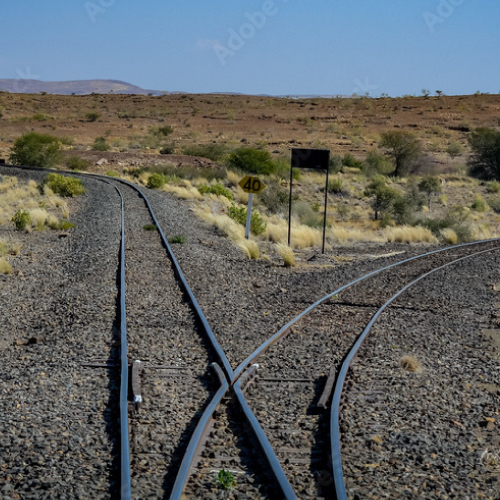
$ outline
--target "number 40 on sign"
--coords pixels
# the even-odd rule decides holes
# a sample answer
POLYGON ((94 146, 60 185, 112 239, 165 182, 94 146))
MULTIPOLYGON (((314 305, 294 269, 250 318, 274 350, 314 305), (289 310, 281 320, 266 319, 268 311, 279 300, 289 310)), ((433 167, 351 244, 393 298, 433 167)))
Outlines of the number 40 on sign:
POLYGON ((265 184, 257 177, 250 176, 246 176, 240 180, 239 185, 243 191, 249 193, 249 196, 247 212, 247 216, 245 232, 245 238, 248 239, 249 238, 251 219, 251 214, 253 202, 253 195, 258 193, 265 189, 265 184))

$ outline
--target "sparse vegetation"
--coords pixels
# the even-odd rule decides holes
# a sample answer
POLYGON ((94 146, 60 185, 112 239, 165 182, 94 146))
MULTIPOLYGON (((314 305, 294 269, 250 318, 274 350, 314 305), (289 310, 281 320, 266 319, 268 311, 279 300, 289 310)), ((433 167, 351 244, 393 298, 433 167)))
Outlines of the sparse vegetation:
POLYGON ((0 274, 5 274, 7 275, 12 274, 12 268, 8 261, 3 257, 0 257, 0 274))
POLYGON ((392 161, 394 166, 394 170, 392 174, 396 177, 402 177, 407 174, 411 164, 419 158, 421 151, 420 141, 411 133, 404 131, 389 131, 381 134, 381 138, 379 147, 385 150, 387 155, 392 161))
POLYGON ((170 238, 169 238, 168 242, 171 244, 185 244, 187 241, 187 237, 184 235, 176 235, 170 238))
POLYGON ((228 165, 232 168, 239 170, 246 173, 251 173, 259 175, 268 175, 274 173, 276 169, 276 167, 272 160, 271 156, 268 151, 249 148, 242 148, 231 154, 228 159, 228 165))
POLYGON ((225 469, 221 469, 218 473, 216 477, 216 483, 218 488, 224 490, 230 490, 234 489, 237 485, 236 481, 233 474, 225 469))
POLYGON ((92 150, 105 152, 110 150, 110 147, 105 137, 97 137, 94 141, 93 145, 92 146, 92 150))
POLYGON ((58 139, 47 134, 43 134, 34 132, 30 132, 22 136, 15 141, 11 151, 10 160, 13 164, 43 168, 53 168, 62 162, 61 144, 58 139))
POLYGON ((71 170, 81 171, 85 171, 89 169, 92 165, 92 163, 88 160, 82 159, 81 157, 77 156, 70 156, 66 161, 66 167, 71 170))
POLYGON ((291 249, 288 245, 281 243, 280 243, 276 245, 276 248, 279 254, 283 260, 285 268, 286 267, 294 267, 295 265, 295 257, 292 247, 291 249))
POLYGON ((50 173, 46 178, 42 186, 46 185, 55 193, 63 197, 75 197, 80 195, 85 192, 82 181, 74 177, 64 176, 60 174, 50 173))
POLYGON ((227 152, 227 146, 220 144, 210 144, 208 145, 194 145, 186 146, 182 149, 182 153, 186 155, 193 156, 202 157, 207 158, 215 162, 219 162, 226 156, 227 152))
POLYGON ((157 231, 157 226, 154 224, 148 224, 143 226, 143 229, 147 231, 157 231))
POLYGON ((164 186, 167 180, 165 176, 159 173, 155 173, 150 176, 149 177, 147 183, 147 187, 151 189, 162 189, 164 186))
MULTIPOLYGON (((252 210, 250 226, 250 231, 257 236, 263 233, 266 229, 267 224, 264 221, 261 216, 256 210, 252 210)), ((228 216, 240 224, 244 226, 246 225, 247 213, 247 209, 244 207, 238 207, 233 204, 228 210, 228 216)))
POLYGON ((11 219, 15 226, 16 230, 21 231, 25 230, 30 223, 31 221, 30 215, 27 211, 23 210, 18 210, 15 214, 11 219))
POLYGON ((483 127, 475 130, 469 137, 469 143, 473 153, 469 163, 470 171, 472 175, 485 179, 493 179, 500 180, 500 131, 494 129, 483 127))
POLYGON ((231 191, 223 186, 224 185, 217 184, 210 186, 203 184, 199 186, 198 185, 198 189, 201 194, 213 194, 217 196, 223 196, 232 201, 235 199, 231 191))
POLYGON ((420 372, 421 370, 421 364, 419 360, 414 356, 410 355, 406 355, 401 358, 400 362, 400 366, 405 370, 414 373, 420 372))

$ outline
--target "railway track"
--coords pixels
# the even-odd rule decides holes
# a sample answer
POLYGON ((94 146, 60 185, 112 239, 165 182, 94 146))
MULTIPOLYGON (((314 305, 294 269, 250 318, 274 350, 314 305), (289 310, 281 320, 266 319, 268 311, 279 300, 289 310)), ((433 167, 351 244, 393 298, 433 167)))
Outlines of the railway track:
MULTIPOLYGON (((337 472, 332 469, 330 427, 335 431, 336 420, 330 421, 329 403, 332 390, 324 388, 337 378, 347 353, 377 310, 398 290, 438 267, 474 253, 477 246, 494 250, 498 243, 494 241, 451 248, 375 271, 339 289, 318 301, 265 342, 242 362, 234 371, 217 344, 210 346, 204 316, 197 319, 192 307, 194 296, 178 285, 175 257, 166 257, 163 231, 151 232, 143 230, 145 225, 158 222, 148 209, 149 205, 130 184, 116 183, 123 196, 125 208, 125 235, 130 235, 124 242, 127 322, 123 324, 129 338, 129 348, 124 375, 129 377, 129 365, 133 363, 134 381, 132 394, 127 380, 127 415, 130 400, 136 400, 130 419, 131 480, 128 488, 126 470, 121 472, 123 498, 128 498, 138 491, 142 497, 201 498, 215 495, 214 477, 221 468, 231 471, 237 480, 239 498, 336 498, 343 498, 338 475, 338 455, 333 454, 337 472), (152 261, 151 269, 162 269, 162 273, 140 270, 146 259, 152 261), (245 380, 249 369, 254 372, 249 383, 245 380), (260 368, 252 367, 259 360, 260 368), (248 403, 242 394, 246 390, 248 403), (165 336, 166 324, 170 334, 165 336)), ((425 312, 429 305, 401 300, 392 304, 392 310, 425 312)), ((359 390, 369 400, 379 387, 359 390)))

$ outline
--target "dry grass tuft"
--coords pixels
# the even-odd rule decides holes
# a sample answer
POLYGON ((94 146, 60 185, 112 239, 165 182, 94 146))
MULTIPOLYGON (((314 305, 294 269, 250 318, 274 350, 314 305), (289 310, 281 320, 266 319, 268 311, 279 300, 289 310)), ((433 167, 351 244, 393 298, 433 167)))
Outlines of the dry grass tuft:
POLYGON ((414 356, 408 355, 406 355, 402 357, 400 361, 400 365, 404 370, 415 373, 420 372, 422 370, 420 361, 414 356))
POLYGON ((429 229, 418 226, 414 227, 410 226, 402 226, 398 227, 385 228, 385 234, 388 242, 405 243, 435 243, 436 239, 432 232, 429 229))
POLYGON ((197 188, 190 186, 186 187, 168 184, 165 184, 163 191, 175 194, 177 196, 182 199, 191 200, 201 200, 204 198, 200 193, 197 188))
POLYGON ((260 251, 258 245, 255 241, 251 240, 244 239, 236 241, 236 246, 242 250, 246 254, 249 259, 258 259, 260 255, 260 251))
POLYGON ((0 274, 10 274, 12 273, 12 269, 9 263, 4 257, 0 258, 0 274))
POLYGON ((282 258, 284 262, 284 266, 287 267, 294 267, 295 265, 295 256, 293 252, 293 249, 291 248, 287 245, 282 243, 277 243, 276 248, 279 254, 282 258))
POLYGON ((36 208, 29 211, 32 227, 39 231, 43 230, 46 224, 49 217, 48 212, 44 209, 40 208, 36 208))
POLYGON ((453 229, 449 228, 446 228, 441 231, 441 236, 442 236, 445 243, 452 245, 456 245, 458 242, 458 237, 456 233, 453 229))

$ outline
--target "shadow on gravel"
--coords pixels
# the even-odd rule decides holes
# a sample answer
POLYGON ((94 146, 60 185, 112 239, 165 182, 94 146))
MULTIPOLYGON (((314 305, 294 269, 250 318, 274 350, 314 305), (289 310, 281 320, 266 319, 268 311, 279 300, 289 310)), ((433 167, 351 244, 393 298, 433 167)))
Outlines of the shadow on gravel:
POLYGON ((217 390, 214 383, 213 377, 208 374, 198 377, 199 380, 209 395, 203 405, 193 416, 189 423, 184 430, 182 434, 178 445, 172 455, 172 459, 169 465, 163 482, 164 496, 165 499, 170 498, 171 492, 173 487, 183 458, 190 439, 205 409, 216 394, 217 390))
POLYGON ((115 498, 120 489, 120 472, 121 468, 120 443, 120 425, 119 421, 120 415, 120 330, 121 321, 120 300, 120 269, 118 265, 116 283, 117 287, 116 308, 116 315, 113 323, 111 345, 107 362, 111 367, 107 370, 108 382, 109 396, 104 414, 104 419, 106 423, 106 431, 111 447, 111 453, 113 458, 109 481, 109 493, 111 498, 115 498))
POLYGON ((313 435, 314 439, 311 449, 311 469, 314 473, 317 491, 319 496, 326 499, 335 500, 336 496, 334 489, 334 483, 332 469, 330 438, 330 404, 327 411, 319 411, 317 405, 323 392, 326 381, 326 376, 322 376, 315 381, 314 390, 314 397, 312 403, 307 411, 307 415, 318 415, 317 430, 313 435))

